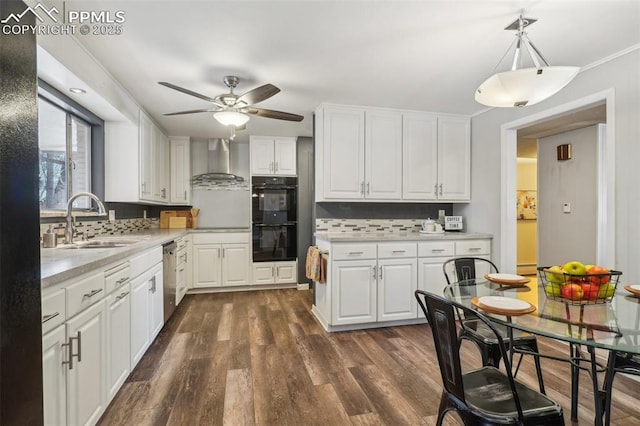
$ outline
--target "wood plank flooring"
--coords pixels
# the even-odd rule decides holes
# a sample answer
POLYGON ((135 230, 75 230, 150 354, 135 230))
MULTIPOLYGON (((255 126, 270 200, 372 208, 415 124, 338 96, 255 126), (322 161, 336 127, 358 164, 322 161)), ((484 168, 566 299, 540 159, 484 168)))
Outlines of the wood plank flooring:
MULTIPOLYGON (((364 331, 326 333, 311 315, 311 291, 279 290, 187 295, 102 417, 100 425, 434 425, 441 391, 441 380, 428 325, 383 328, 364 331)), ((617 374, 614 386, 613 425, 640 425, 640 383, 617 374)), ((548 395, 563 405, 567 424, 572 424, 569 418, 570 398, 569 370, 566 364, 542 359, 548 395)), ((588 375, 582 374, 578 425, 593 424, 593 402, 588 375)), ((537 384, 533 363, 527 357, 517 378, 535 388, 537 384)), ((481 365, 476 348, 464 342, 465 368, 481 365)), ((567 348, 551 340, 539 339, 542 352, 566 355, 567 348)), ((446 424, 461 424, 455 415, 449 415, 446 424)))

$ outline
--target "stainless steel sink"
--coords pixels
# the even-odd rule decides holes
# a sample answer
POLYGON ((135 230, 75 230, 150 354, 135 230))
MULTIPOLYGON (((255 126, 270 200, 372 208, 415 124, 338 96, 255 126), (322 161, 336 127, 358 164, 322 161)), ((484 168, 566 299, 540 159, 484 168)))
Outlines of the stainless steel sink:
POLYGON ((103 239, 99 239, 87 241, 80 241, 70 244, 59 246, 60 248, 69 249, 111 248, 122 247, 139 242, 142 239, 128 238, 105 238, 103 239))

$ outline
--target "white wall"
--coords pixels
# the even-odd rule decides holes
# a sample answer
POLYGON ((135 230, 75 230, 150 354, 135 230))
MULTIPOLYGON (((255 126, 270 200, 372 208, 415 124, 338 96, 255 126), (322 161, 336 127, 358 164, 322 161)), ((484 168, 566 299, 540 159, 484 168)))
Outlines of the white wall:
POLYGON ((549 266, 563 264, 569 261, 577 260, 587 264, 596 264, 597 230, 597 203, 598 173, 597 168, 598 126, 592 126, 539 139, 538 148, 538 215, 539 261, 541 266, 549 266), (571 144, 572 158, 564 161, 557 161, 556 147, 562 144, 571 144), (565 213, 562 208, 564 203, 570 203, 571 213, 565 213))
MULTIPOLYGON (((615 113, 615 122, 608 121, 608 126, 614 127, 616 189, 615 198, 615 224, 616 258, 615 265, 606 265, 623 271, 626 281, 640 281, 640 263, 636 259, 640 258, 640 228, 637 224, 637 214, 640 210, 640 199, 639 180, 635 172, 640 154, 640 50, 636 48, 627 54, 582 72, 563 90, 551 98, 536 105, 523 108, 493 109, 472 118, 472 200, 468 205, 454 205, 454 214, 463 214, 467 222, 467 230, 473 232, 488 232, 493 234, 493 260, 500 259, 501 215, 500 205, 501 171, 500 163, 501 135, 501 125, 525 117, 613 88, 615 95, 614 107, 615 113)), ((484 77, 479 75, 479 82, 484 77)))

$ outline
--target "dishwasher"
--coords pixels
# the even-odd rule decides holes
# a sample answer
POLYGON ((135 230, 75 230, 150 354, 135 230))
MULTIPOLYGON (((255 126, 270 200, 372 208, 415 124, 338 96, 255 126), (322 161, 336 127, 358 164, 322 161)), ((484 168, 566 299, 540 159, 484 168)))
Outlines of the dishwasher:
POLYGON ((164 322, 166 323, 175 310, 176 304, 176 290, 177 282, 176 259, 177 245, 174 240, 173 241, 163 244, 163 286, 164 308, 164 322))

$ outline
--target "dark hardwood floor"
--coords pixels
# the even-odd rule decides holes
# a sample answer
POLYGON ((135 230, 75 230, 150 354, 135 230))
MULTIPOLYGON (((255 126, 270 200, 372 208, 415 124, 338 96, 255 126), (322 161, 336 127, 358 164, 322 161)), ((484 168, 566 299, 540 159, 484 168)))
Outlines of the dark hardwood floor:
MULTIPOLYGON (((420 425, 435 424, 441 390, 441 380, 428 324, 326 334, 311 314, 311 291, 281 290, 190 295, 185 298, 112 402, 99 424, 104 425, 420 425)), ((615 382, 612 425, 640 425, 640 383, 617 374, 615 382)), ((569 418, 570 390, 568 365, 543 359, 544 376, 548 395, 563 405, 567 424, 572 424, 569 418)), ((582 374, 578 425, 593 424, 593 401, 587 374, 582 374)), ((537 384, 533 363, 527 358, 517 378, 535 388, 537 384)), ((464 342, 465 368, 481 364, 476 348, 464 342)), ((549 340, 539 339, 541 351, 563 355, 567 353, 566 347, 549 340)), ((459 424, 455 416, 447 416, 448 424, 459 424)))

